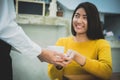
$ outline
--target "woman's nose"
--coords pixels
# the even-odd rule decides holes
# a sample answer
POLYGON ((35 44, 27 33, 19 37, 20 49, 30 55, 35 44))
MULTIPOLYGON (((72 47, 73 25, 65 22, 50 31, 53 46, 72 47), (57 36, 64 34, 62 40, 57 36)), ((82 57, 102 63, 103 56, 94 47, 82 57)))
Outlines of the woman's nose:
POLYGON ((77 19, 77 22, 80 23, 84 20, 80 17, 80 18, 77 19))

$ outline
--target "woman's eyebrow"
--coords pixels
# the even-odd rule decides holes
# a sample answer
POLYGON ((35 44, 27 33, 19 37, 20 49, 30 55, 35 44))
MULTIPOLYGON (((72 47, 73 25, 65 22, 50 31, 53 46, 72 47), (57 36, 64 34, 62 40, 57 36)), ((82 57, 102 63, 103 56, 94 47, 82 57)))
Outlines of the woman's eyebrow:
POLYGON ((75 15, 81 15, 79 13, 75 13, 75 15))

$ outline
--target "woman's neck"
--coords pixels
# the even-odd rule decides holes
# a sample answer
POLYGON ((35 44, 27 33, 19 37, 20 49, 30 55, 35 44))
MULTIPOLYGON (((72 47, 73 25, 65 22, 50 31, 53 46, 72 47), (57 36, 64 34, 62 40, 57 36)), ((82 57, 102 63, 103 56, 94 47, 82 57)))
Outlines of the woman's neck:
POLYGON ((88 37, 86 35, 80 34, 79 35, 77 34, 74 38, 75 41, 78 42, 84 42, 89 41, 88 37))

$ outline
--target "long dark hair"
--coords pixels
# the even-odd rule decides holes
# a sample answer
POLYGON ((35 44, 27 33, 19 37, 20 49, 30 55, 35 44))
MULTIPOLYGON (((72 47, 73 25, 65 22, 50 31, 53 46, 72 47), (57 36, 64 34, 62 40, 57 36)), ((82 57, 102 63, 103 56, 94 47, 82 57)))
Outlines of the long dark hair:
POLYGON ((73 18, 76 12, 79 8, 84 8, 86 12, 87 16, 88 28, 86 33, 88 38, 92 40, 100 39, 104 39, 104 37, 102 27, 99 16, 99 13, 95 5, 89 2, 82 2, 84 3, 80 3, 76 8, 73 13, 72 17, 71 26, 71 30, 73 35, 76 36, 76 33, 73 27, 73 18))

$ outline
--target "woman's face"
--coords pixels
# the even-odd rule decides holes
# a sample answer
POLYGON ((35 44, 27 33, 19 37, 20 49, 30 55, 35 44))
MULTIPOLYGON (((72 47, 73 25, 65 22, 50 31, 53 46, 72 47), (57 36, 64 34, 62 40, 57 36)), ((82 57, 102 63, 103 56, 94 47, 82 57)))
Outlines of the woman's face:
POLYGON ((84 8, 79 8, 74 15, 73 20, 73 27, 77 35, 78 34, 86 34, 87 28, 88 24, 87 26, 88 22, 87 24, 87 16, 85 11, 84 8))

